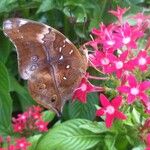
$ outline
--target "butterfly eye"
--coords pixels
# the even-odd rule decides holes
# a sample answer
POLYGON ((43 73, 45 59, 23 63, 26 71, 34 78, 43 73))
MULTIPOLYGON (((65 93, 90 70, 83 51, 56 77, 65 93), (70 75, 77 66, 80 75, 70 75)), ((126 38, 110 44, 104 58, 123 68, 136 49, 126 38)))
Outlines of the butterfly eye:
POLYGON ((57 98, 57 95, 53 95, 50 101, 53 103, 56 102, 57 98))

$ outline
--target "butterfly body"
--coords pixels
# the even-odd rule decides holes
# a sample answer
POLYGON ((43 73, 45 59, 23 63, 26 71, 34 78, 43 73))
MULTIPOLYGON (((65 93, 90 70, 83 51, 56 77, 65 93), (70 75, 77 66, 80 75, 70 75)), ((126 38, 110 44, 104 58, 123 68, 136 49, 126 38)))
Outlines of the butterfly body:
POLYGON ((53 109, 56 113, 61 110, 66 100, 70 99, 74 91, 78 86, 87 69, 87 59, 84 53, 82 54, 71 42, 71 41, 58 31, 51 27, 44 24, 29 20, 18 18, 13 18, 5 21, 3 26, 4 32, 10 39, 14 45, 15 45, 18 57, 18 62, 19 72, 22 78, 28 81, 28 85, 29 91, 34 100, 41 104, 46 108, 53 109))

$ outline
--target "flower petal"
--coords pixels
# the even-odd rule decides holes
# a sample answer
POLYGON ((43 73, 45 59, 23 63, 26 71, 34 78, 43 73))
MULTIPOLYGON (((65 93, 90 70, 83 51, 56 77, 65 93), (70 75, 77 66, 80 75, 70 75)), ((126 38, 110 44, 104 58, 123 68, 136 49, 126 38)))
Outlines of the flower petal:
POLYGON ((128 82, 131 87, 136 87, 137 86, 137 82, 135 76, 131 75, 129 75, 128 78, 128 82))
POLYGON ((119 119, 124 120, 127 118, 123 113, 117 110, 115 112, 115 117, 119 119))
POLYGON ((132 104, 135 100, 136 96, 129 94, 127 98, 128 104, 132 104))
POLYGON ((129 93, 130 92, 130 88, 127 86, 121 86, 116 89, 120 92, 129 93))
POLYGON ((109 128, 113 125, 112 124, 114 119, 114 115, 115 114, 111 115, 107 113, 106 116, 106 121, 105 119, 106 127, 109 128))
POLYGON ((105 112, 103 108, 99 108, 101 109, 96 110, 96 116, 102 116, 104 113, 105 112))
POLYGON ((139 95, 142 101, 143 102, 145 103, 143 104, 147 103, 148 100, 148 96, 144 93, 141 92, 139 95))
POLYGON ((145 81, 141 83, 139 87, 141 92, 142 91, 143 91, 149 88, 150 88, 150 81, 145 81))
POLYGON ((118 96, 114 98, 111 103, 114 107, 116 109, 120 106, 122 101, 122 97, 120 96, 118 96))
POLYGON ((103 107, 107 107, 107 106, 111 105, 109 99, 108 101, 107 97, 104 96, 106 95, 100 94, 100 100, 103 107))

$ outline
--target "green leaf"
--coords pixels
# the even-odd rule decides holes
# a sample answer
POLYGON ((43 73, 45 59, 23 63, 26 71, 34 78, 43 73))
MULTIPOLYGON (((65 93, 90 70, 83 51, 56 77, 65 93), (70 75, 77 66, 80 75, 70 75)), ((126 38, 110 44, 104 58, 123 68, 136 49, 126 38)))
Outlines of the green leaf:
POLYGON ((0 13, 3 12, 8 12, 12 10, 13 8, 17 6, 16 2, 18 1, 16 0, 0 0, 0 13))
POLYGON ((42 138, 41 139, 36 148, 36 150, 42 150, 40 149, 49 150, 70 150, 85 150, 90 148, 96 145, 101 139, 101 135, 100 134, 96 134, 87 130, 80 128, 80 125, 88 124, 90 123, 91 125, 91 121, 82 119, 73 119, 75 120, 70 120, 65 122, 61 124, 56 126, 51 130, 42 138))
POLYGON ((34 104, 35 104, 35 100, 34 102, 33 100, 26 88, 20 85, 16 79, 12 76, 10 74, 10 87, 11 91, 16 92, 18 95, 21 105, 24 111, 25 109, 26 111, 26 108, 34 104))
POLYGON ((85 124, 80 126, 80 128, 90 131, 94 133, 103 133, 109 131, 107 127, 106 129, 106 126, 104 122, 98 122, 100 123, 96 122, 90 122, 92 123, 85 124))
POLYGON ((3 90, 9 92, 9 78, 7 70, 3 63, 0 62, 0 91, 3 90))
POLYGON ((28 139, 31 144, 31 146, 29 146, 28 150, 37 150, 35 149, 37 144, 39 140, 42 135, 43 134, 40 134, 38 135, 33 136, 28 139))
POLYGON ((53 120, 56 114, 57 113, 52 112, 54 111, 46 110, 48 111, 44 111, 42 114, 42 117, 45 122, 49 122, 53 120))
MULTIPOLYGON (((2 36, 0 38, 1 45, 0 48, 0 61, 4 63, 6 62, 9 55, 11 51, 10 46, 10 44, 9 40, 6 40, 6 37, 2 36)), ((0 31, 0 34, 4 35, 1 33, 3 31, 0 31)))
POLYGON ((117 150, 115 147, 116 135, 115 137, 111 135, 106 135, 105 138, 105 143, 107 147, 107 150, 117 150))
POLYGON ((44 12, 45 12, 54 8, 55 8, 55 0, 43 0, 42 3, 39 8, 37 12, 37 13, 44 12))
POLYGON ((82 103, 77 100, 75 102, 69 101, 69 104, 65 106, 63 115, 65 120, 69 119, 78 118, 82 118, 90 120, 94 120, 95 116, 95 112, 96 110, 95 105, 98 105, 98 97, 96 93, 90 93, 89 95, 88 93, 87 102, 87 103, 82 104, 84 103, 82 103))
POLYGON ((12 102, 9 92, 9 78, 7 70, 3 63, 0 62, 0 134, 6 134, 11 132, 11 120, 12 106, 12 102))

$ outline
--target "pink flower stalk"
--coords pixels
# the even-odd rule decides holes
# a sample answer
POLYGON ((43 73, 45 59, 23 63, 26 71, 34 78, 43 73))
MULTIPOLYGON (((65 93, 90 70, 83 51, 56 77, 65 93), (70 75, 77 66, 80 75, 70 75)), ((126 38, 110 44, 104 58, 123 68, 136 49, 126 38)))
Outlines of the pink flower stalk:
POLYGON ((122 18, 123 16, 126 12, 126 10, 127 12, 129 8, 122 8, 118 6, 116 11, 113 10, 109 11, 110 13, 117 17, 120 23, 122 22, 122 18))
POLYGON ((145 89, 146 91, 149 87, 150 89, 150 81, 144 81, 140 83, 137 82, 135 76, 131 75, 130 74, 127 78, 128 85, 123 85, 117 88, 119 92, 124 93, 125 93, 129 96, 127 96, 127 100, 128 104, 132 104, 137 98, 139 98, 143 101, 142 102, 146 103, 148 99, 148 97, 145 93, 145 89))
POLYGON ((48 122, 44 122, 43 120, 38 120, 35 124, 38 129, 40 132, 44 132, 48 130, 47 126, 48 124, 48 122))
POLYGON ((142 71, 146 71, 148 68, 149 63, 150 65, 150 56, 146 53, 148 52, 144 50, 139 52, 137 57, 131 61, 133 61, 133 65, 134 64, 138 67, 140 67, 138 68, 142 71))
POLYGON ((146 146, 145 150, 150 150, 150 133, 148 133, 146 140, 146 144, 147 148, 146 146))
POLYGON ((131 26, 127 23, 123 24, 116 32, 118 32, 118 36, 119 36, 121 41, 123 45, 127 45, 125 46, 130 49, 133 48, 137 48, 136 40, 144 35, 142 31, 138 28, 135 26, 131 27, 133 26, 131 26))
POLYGON ((27 150, 27 148, 32 144, 30 143, 25 139, 27 138, 19 138, 21 139, 16 139, 16 150, 27 150))
MULTIPOLYGON (((78 88, 74 91, 73 100, 76 99, 78 99, 80 102, 85 103, 86 103, 86 98, 88 93, 97 91, 96 87, 89 82, 85 76, 84 78, 82 78, 81 82, 78 88)), ((99 90, 103 90, 103 88, 99 87, 99 90)))
POLYGON ((127 119, 126 118, 126 117, 123 113, 118 110, 119 106, 121 106, 122 98, 123 97, 119 96, 115 98, 110 102, 102 93, 100 96, 100 100, 102 107, 96 111, 96 116, 101 116, 105 115, 106 117, 105 121, 106 125, 107 128, 111 127, 113 122, 115 118, 123 120, 127 119))

